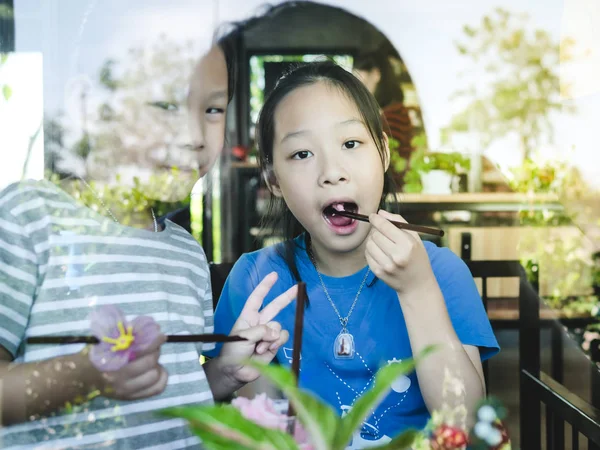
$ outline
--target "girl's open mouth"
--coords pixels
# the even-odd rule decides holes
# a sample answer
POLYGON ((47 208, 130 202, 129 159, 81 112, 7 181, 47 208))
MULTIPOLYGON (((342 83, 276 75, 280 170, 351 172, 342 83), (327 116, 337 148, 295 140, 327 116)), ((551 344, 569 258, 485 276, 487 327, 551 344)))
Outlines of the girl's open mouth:
POLYGON ((338 215, 335 211, 345 211, 357 213, 358 211, 358 204, 351 202, 334 202, 327 206, 323 210, 323 216, 326 222, 335 233, 338 234, 344 235, 352 233, 358 225, 356 220, 338 215))

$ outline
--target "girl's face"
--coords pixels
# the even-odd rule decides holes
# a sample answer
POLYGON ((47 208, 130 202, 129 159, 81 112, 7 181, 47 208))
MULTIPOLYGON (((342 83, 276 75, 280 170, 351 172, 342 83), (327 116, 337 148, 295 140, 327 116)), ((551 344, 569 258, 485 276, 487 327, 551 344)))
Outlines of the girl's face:
POLYGON ((296 218, 310 234, 314 243, 333 252, 347 252, 358 248, 366 238, 369 230, 368 224, 336 216, 333 211, 342 209, 367 214, 376 212, 382 195, 384 180, 384 169, 380 154, 354 102, 340 89, 323 81, 295 89, 283 99, 277 107, 274 115, 275 127, 273 146, 273 168, 276 181, 272 186, 273 194, 282 197, 296 218))

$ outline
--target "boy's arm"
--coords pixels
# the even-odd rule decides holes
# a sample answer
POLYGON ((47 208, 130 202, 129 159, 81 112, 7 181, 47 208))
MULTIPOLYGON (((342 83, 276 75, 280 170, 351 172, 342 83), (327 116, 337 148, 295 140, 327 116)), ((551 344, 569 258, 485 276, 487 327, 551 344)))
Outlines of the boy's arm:
POLYGON ((69 403, 79 403, 100 395, 119 400, 136 400, 150 397, 162 393, 167 385, 168 375, 164 368, 159 365, 160 348, 167 338, 161 334, 148 348, 136 355, 136 359, 117 371, 111 372, 100 372, 91 364, 87 348, 76 354, 58 357, 38 362, 11 364, 12 357, 9 351, 0 345, 0 377, 2 389, 2 425, 9 425, 42 418, 65 407, 69 403))
POLYGON ((2 382, 2 409, 1 413, 2 425, 10 425, 40 418, 60 409, 71 403, 87 400, 90 395, 97 395, 103 386, 102 375, 92 366, 88 356, 83 352, 34 363, 12 364, 12 356, 4 347, 0 346, 0 378, 2 382))

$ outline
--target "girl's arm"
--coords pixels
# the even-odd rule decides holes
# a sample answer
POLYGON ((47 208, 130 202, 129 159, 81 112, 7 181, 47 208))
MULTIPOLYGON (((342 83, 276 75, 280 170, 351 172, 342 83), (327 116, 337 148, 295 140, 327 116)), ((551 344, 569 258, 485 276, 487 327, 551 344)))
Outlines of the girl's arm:
POLYGON ((289 334, 279 323, 273 321, 280 311, 288 305, 295 299, 297 292, 297 286, 293 286, 273 300, 263 308, 263 301, 279 277, 276 272, 272 272, 263 279, 248 297, 230 333, 246 338, 246 341, 227 343, 222 347, 218 356, 204 364, 204 369, 214 397, 217 401, 227 398, 243 386, 258 379, 260 374, 256 369, 245 364, 249 359, 258 363, 267 364, 272 361, 280 347, 287 341, 289 334))
MULTIPOLYGON (((479 348, 469 345, 463 345, 459 339, 451 322, 442 292, 434 279, 428 289, 417 292, 408 292, 398 296, 405 319, 413 353, 417 355, 428 346, 434 345, 438 348, 418 364, 416 370, 421 392, 429 411, 439 410, 450 401, 462 403, 467 408, 467 418, 471 418, 476 405, 485 395, 485 386, 479 348), (456 380, 459 380, 463 391, 461 395, 449 397, 444 395, 446 371, 456 380)), ((458 408, 461 404, 448 405, 458 408)))
POLYGON ((485 348, 489 355, 498 349, 497 343, 472 276, 464 262, 447 249, 436 248, 431 250, 431 258, 424 244, 416 233, 398 229, 388 220, 405 221, 401 216, 381 211, 369 217, 373 229, 367 241, 365 254, 372 271, 389 286, 396 291, 404 316, 413 354, 417 354, 430 345, 438 346, 437 350, 422 360, 417 367, 417 375, 422 394, 429 410, 433 411, 445 405, 452 407, 465 406, 469 419, 476 404, 485 394, 485 386, 478 347, 485 348), (454 391, 445 396, 445 388, 448 384, 447 374, 458 383, 453 383, 454 391), (435 274, 432 265, 436 267, 435 274))

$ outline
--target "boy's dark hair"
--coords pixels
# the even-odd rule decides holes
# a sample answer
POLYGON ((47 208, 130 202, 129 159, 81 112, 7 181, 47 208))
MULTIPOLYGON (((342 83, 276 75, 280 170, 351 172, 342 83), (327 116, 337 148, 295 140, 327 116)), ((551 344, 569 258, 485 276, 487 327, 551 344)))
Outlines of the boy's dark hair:
MULTIPOLYGON (((379 111, 379 107, 375 99, 359 79, 343 68, 330 61, 324 61, 300 65, 281 77, 265 101, 256 126, 256 132, 260 163, 263 174, 267 180, 272 176, 273 150, 276 110, 281 101, 295 89, 319 82, 325 82, 338 89, 354 102, 380 154, 383 165, 387 156, 382 120, 379 111)), ((296 245, 293 239, 305 231, 286 205, 283 199, 271 195, 263 224, 264 229, 273 230, 274 234, 283 236, 285 241, 277 246, 277 251, 285 261, 297 282, 301 281, 295 258, 296 245)), ((395 185, 389 170, 385 173, 383 193, 380 204, 383 208, 387 195, 395 193, 395 185)))
POLYGON ((382 109, 393 103, 403 103, 404 97, 399 81, 388 58, 387 54, 380 50, 375 52, 365 53, 358 55, 354 60, 353 68, 357 70, 369 72, 375 69, 379 70, 380 74, 380 79, 374 92, 374 96, 382 109))

